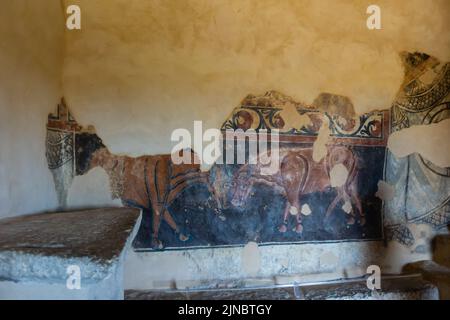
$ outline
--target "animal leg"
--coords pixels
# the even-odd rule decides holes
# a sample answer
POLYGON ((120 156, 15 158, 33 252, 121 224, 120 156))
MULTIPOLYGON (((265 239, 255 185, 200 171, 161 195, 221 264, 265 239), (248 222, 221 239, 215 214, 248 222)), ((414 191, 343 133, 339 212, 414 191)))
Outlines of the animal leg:
POLYGON ((302 221, 301 211, 300 204, 298 200, 298 194, 297 194, 294 201, 289 201, 289 203, 293 203, 290 205, 289 212, 291 215, 295 215, 296 219, 296 225, 293 229, 294 232, 301 234, 303 230, 302 221))
POLYGON ((153 230, 151 245, 154 249, 162 249, 163 247, 162 243, 159 239, 159 231, 161 219, 159 208, 153 208, 153 230))
POLYGON ((180 230, 173 218, 167 209, 165 209, 164 212, 163 217, 164 219, 175 232, 176 233, 178 234, 179 240, 183 241, 187 241, 189 238, 189 237, 183 234, 180 230))
POLYGON ((353 192, 350 193, 350 194, 352 202, 354 203, 358 211, 358 212, 360 219, 360 224, 361 226, 365 224, 366 220, 365 218, 365 214, 363 213, 362 208, 361 202, 358 196, 353 192))
POLYGON ((340 188, 337 189, 337 194, 336 196, 328 207, 326 212, 325 219, 326 220, 328 220, 331 214, 331 213, 339 202, 341 199, 342 201, 343 196, 342 192, 340 188))
POLYGON ((350 206, 349 210, 351 211, 344 210, 349 216, 347 220, 347 224, 349 225, 353 225, 356 222, 355 217, 355 213, 353 207, 352 200, 351 198, 345 190, 346 189, 341 188, 342 200, 344 201, 344 205, 348 203, 350 206))
POLYGON ((296 220, 297 222, 294 231, 298 233, 302 233, 303 227, 301 224, 301 217, 299 199, 301 193, 304 187, 309 170, 307 161, 299 155, 295 153, 291 153, 284 158, 281 167, 281 174, 283 185, 287 198, 287 205, 284 214, 284 225, 279 228, 280 231, 287 228, 287 218, 289 213, 296 216, 296 220))
POLYGON ((300 211, 296 216, 296 227, 294 229, 295 232, 299 234, 301 234, 303 230, 302 220, 300 211))
POLYGON ((289 202, 290 201, 287 201, 283 216, 283 223, 278 227, 279 232, 283 233, 287 231, 287 222, 289 214, 289 211, 291 206, 289 202))

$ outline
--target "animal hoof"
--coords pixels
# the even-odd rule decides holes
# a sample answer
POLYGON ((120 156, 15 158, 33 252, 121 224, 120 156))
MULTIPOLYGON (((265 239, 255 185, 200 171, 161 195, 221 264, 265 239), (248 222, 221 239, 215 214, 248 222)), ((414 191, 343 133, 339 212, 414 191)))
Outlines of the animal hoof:
POLYGON ((279 229, 278 227, 279 232, 284 233, 287 231, 287 225, 285 224, 283 224, 279 226, 279 229))
POLYGON ((155 238, 153 238, 151 244, 152 248, 155 249, 163 249, 163 245, 161 241, 159 239, 155 238))
POLYGON ((359 222, 361 226, 365 225, 366 221, 365 217, 361 217, 360 220, 360 222, 359 222))
POLYGON ((181 233, 179 235, 179 240, 183 241, 184 242, 188 240, 189 238, 190 237, 185 235, 181 233))
POLYGON ((347 225, 354 225, 355 223, 355 219, 352 217, 350 217, 347 221, 347 225))
POLYGON ((303 231, 303 226, 301 224, 297 224, 297 226, 292 230, 299 234, 301 234, 303 231))

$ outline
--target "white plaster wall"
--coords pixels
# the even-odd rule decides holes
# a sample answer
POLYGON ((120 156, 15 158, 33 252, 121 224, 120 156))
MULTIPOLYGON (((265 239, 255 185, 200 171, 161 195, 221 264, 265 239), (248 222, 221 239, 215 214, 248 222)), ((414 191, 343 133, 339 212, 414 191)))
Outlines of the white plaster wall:
POLYGON ((3 0, 0 5, 0 217, 19 215, 54 209, 57 203, 52 177, 47 167, 45 156, 46 115, 54 109, 62 95, 61 80, 63 58, 64 34, 63 13, 60 1, 48 0, 31 1, 23 0, 3 0))
POLYGON ((75 176, 68 194, 67 203, 67 209, 72 210, 87 208, 114 207, 119 207, 123 205, 120 199, 111 199, 111 192, 109 178, 105 170, 99 167, 97 167, 89 171, 86 175, 80 176, 75 176))
POLYGON ((125 261, 124 288, 136 290, 178 288, 212 287, 216 285, 239 284, 249 286, 256 286, 278 284, 291 284, 295 281, 300 282, 310 282, 334 280, 344 278, 354 278, 366 275, 367 267, 371 265, 376 265, 380 267, 382 274, 399 274, 405 264, 416 261, 432 259, 430 245, 434 233, 429 225, 408 225, 417 241, 410 248, 393 241, 385 245, 383 241, 367 241, 332 243, 310 243, 291 245, 274 245, 258 246, 253 243, 247 246, 237 247, 181 250, 158 252, 137 252, 129 250, 125 261))
POLYGON ((318 94, 324 91, 348 96, 352 99, 357 113, 379 108, 389 107, 403 79, 403 71, 398 53, 402 51, 423 51, 445 61, 450 61, 450 43, 448 22, 450 18, 450 3, 446 0, 424 0, 376 1, 382 11, 382 30, 368 31, 366 24, 368 2, 355 0, 336 1, 332 0, 311 1, 305 0, 224 0, 168 1, 118 0, 65 0, 66 4, 79 4, 82 12, 82 30, 68 31, 66 39, 66 54, 63 81, 66 100, 80 124, 94 124, 99 135, 112 152, 133 155, 168 153, 175 144, 170 142, 170 135, 175 128, 186 128, 192 130, 194 120, 203 120, 205 128, 217 128, 248 93, 261 94, 268 90, 277 90, 291 96, 297 100, 311 103, 318 94))
POLYGON ((206 249, 193 249, 181 251, 149 252, 138 252, 130 251, 126 259, 124 280, 125 289, 167 289, 175 286, 179 289, 191 287, 210 287, 238 282, 250 286, 277 284, 291 284, 295 281, 300 282, 311 282, 360 277, 366 275, 367 267, 371 265, 379 265, 383 274, 398 274, 407 262, 431 259, 429 251, 421 253, 414 251, 418 244, 411 248, 407 248, 397 243, 390 243, 386 248, 382 241, 363 241, 361 242, 324 243, 290 245, 260 246, 256 248, 257 252, 249 253, 245 247, 237 247, 206 249), (259 265, 258 271, 248 269, 249 261, 253 265, 259 265))

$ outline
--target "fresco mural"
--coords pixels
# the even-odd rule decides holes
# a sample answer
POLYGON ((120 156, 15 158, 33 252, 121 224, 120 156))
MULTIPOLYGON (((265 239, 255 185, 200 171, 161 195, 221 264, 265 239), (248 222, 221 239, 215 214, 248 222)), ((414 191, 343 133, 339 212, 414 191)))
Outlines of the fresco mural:
MULTIPOLYGON (((386 149, 389 132, 418 122, 416 109, 411 117, 404 105, 415 106, 424 112, 423 121, 434 122, 448 113, 448 102, 442 103, 442 91, 448 92, 448 77, 442 75, 444 68, 437 75, 436 84, 447 81, 447 88, 430 89, 439 92, 440 98, 426 99, 426 102, 416 102, 413 97, 429 90, 419 84, 407 80, 391 110, 379 110, 356 116, 351 100, 347 97, 323 92, 310 104, 295 101, 291 98, 276 91, 270 91, 263 95, 248 95, 223 123, 223 155, 231 148, 236 151, 237 140, 227 138, 226 132, 239 129, 257 137, 263 132, 279 131, 279 143, 276 151, 280 156, 279 169, 270 174, 262 174, 265 165, 257 164, 214 164, 209 171, 202 172, 198 164, 174 164, 170 155, 148 155, 134 158, 110 153, 92 126, 84 127, 77 123, 63 100, 59 106, 56 115, 49 115, 47 127, 47 156, 49 168, 53 175, 60 205, 65 207, 68 190, 74 176, 83 175, 93 168, 102 167, 108 174, 113 198, 121 199, 123 205, 142 208, 143 220, 134 242, 135 250, 153 250, 242 245, 252 240, 260 244, 276 244, 313 242, 383 240, 383 205, 387 236, 404 242, 402 226, 410 220, 419 219, 431 219, 430 212, 446 203, 445 196, 449 194, 447 184, 442 188, 442 194, 429 198, 429 210, 425 215, 422 209, 398 216, 399 208, 409 208, 409 204, 385 203, 375 196, 378 182, 384 179, 406 189, 405 196, 414 190, 414 167, 394 158, 386 149), (424 109, 430 102, 436 107, 424 109), (401 172, 406 167, 408 174, 401 172)), ((415 68, 423 68, 422 61, 435 61, 423 54, 405 55, 407 62, 406 78, 419 75, 415 68)), ((418 157, 420 164, 444 179, 448 178, 448 171, 437 167, 418 157)), ((441 225, 449 221, 448 209, 446 215, 437 215, 441 225)), ((198 156, 191 150, 181 150, 180 154, 188 153, 192 160, 198 156)), ((423 195, 428 195, 430 191, 421 187, 423 195)))
MULTIPOLYGON (((158 248, 162 246, 158 236, 161 220, 167 223, 180 240, 185 242, 188 238, 180 230, 169 211, 170 206, 175 198, 190 184, 201 183, 209 185, 207 175, 200 172, 200 165, 172 165, 171 155, 164 155, 146 156, 135 158, 111 154, 96 134, 93 127, 88 127, 85 131, 77 124, 63 101, 58 106, 57 115, 50 115, 47 127, 47 158, 49 168, 52 172, 61 207, 65 205, 68 187, 75 175, 82 175, 95 167, 102 167, 109 174, 112 198, 120 198, 125 205, 143 209, 147 213, 152 212, 151 217, 145 217, 151 220, 152 228, 149 232, 152 247, 158 248)), ((195 154, 189 150, 181 150, 180 153, 191 152, 193 163, 195 154)))
MULTIPOLYGON (((387 132, 388 112, 376 112, 361 116, 356 120, 351 119, 351 125, 338 115, 322 114, 313 106, 303 106, 298 112, 309 117, 309 125, 282 132, 279 145, 281 162, 280 169, 272 175, 261 175, 261 166, 247 164, 239 165, 217 164, 208 172, 201 172, 198 164, 173 165, 170 155, 154 155, 135 158, 111 154, 97 135, 93 127, 84 128, 76 123, 62 100, 57 115, 50 115, 48 123, 47 154, 49 167, 53 174, 62 205, 67 194, 67 188, 75 175, 82 175, 95 167, 102 167, 109 174, 112 197, 121 199, 124 205, 141 208, 144 212, 144 219, 135 243, 135 248, 154 248, 152 249, 206 246, 235 245, 256 241, 260 243, 362 239, 381 239, 381 201, 374 196, 377 182, 382 176, 387 132), (326 116, 332 137, 327 147, 328 155, 319 161, 313 160, 313 144, 326 116), (332 168, 340 163, 348 173, 345 183, 333 187, 330 175, 332 168)), ((236 109, 223 125, 223 130, 244 128, 249 123, 254 124, 259 121, 257 129, 283 128, 283 119, 278 113, 289 98, 275 92, 270 92, 257 99, 257 103, 252 105, 250 97, 245 98, 243 105, 236 109), (252 111, 258 118, 249 117, 252 111)), ((331 100, 343 97, 328 95, 331 100)), ((193 159, 196 155, 190 150, 182 150, 191 153, 193 159)))
MULTIPOLYGON (((419 154, 414 154, 398 159, 389 152, 386 159, 386 182, 394 187, 396 196, 384 204, 386 231, 387 240, 395 240, 406 245, 412 245, 415 241, 414 236, 406 224, 410 223, 431 225, 436 231, 445 230, 450 221, 450 168, 440 168, 419 154)), ((402 56, 405 72, 404 81, 391 108, 392 119, 391 126, 391 133, 415 125, 436 123, 450 117, 450 63, 442 63, 435 58, 423 53, 405 53, 402 56)))
POLYGON ((57 115, 50 114, 48 117, 46 143, 46 155, 48 166, 53 175, 55 186, 60 207, 63 208, 66 206, 68 191, 75 175, 75 137, 81 130, 81 126, 79 126, 69 111, 63 98, 61 102, 57 107, 57 115))

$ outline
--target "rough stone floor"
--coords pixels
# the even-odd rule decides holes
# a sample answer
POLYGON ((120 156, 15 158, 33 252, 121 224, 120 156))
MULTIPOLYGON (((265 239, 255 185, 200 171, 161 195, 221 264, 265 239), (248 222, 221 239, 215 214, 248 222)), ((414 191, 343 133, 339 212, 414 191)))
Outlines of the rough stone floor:
POLYGON ((349 283, 296 287, 287 287, 235 290, 237 289, 208 289, 203 291, 199 290, 192 291, 162 290, 145 291, 129 290, 125 292, 125 299, 132 300, 240 300, 328 300, 332 299, 343 300, 351 299, 360 300, 418 300, 439 299, 438 291, 436 287, 430 283, 423 280, 421 276, 416 275, 406 278, 390 279, 382 280, 382 286, 381 290, 373 291, 369 290, 366 285, 365 280, 349 283))

